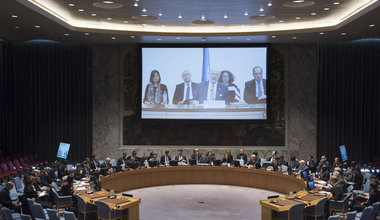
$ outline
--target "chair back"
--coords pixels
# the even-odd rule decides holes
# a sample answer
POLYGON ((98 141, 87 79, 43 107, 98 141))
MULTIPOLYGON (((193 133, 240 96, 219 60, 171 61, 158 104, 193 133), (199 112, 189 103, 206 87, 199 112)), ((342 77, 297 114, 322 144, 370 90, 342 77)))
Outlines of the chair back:
POLYGON ((41 205, 41 204, 35 202, 33 205, 33 206, 35 210, 36 215, 35 218, 46 219, 46 217, 43 209, 41 205))
POLYGON ((380 202, 377 202, 372 204, 373 208, 373 212, 375 217, 379 215, 380 213, 380 202))
POLYGON ((330 216, 329 215, 328 220, 339 220, 340 219, 340 215, 335 215, 334 216, 330 216))
POLYGON ((116 166, 117 164, 116 165, 116 160, 115 159, 111 159, 110 162, 112 165, 112 166, 116 166))
POLYGON ((371 215, 373 211, 373 207, 371 206, 367 207, 365 207, 360 218, 360 220, 369 220, 371 215))
POLYGON ((2 218, 2 219, 9 220, 13 220, 13 218, 11 212, 8 208, 5 207, 1 208, 2 218))
POLYGON ((20 220, 32 220, 31 216, 26 214, 21 214, 20 216, 20 220))
POLYGON ((351 193, 352 192, 354 188, 353 185, 349 185, 347 189, 347 193, 351 193))
POLYGON ((9 168, 11 171, 15 171, 16 169, 17 168, 13 165, 12 161, 8 161, 7 163, 9 168))
POLYGON ((303 217, 304 207, 305 209, 306 204, 304 203, 300 203, 293 205, 289 210, 288 219, 291 220, 301 220, 303 217))
POLYGON ((56 210, 54 209, 47 208, 46 211, 47 209, 47 215, 48 213, 49 220, 60 220, 60 217, 58 215, 56 210))
POLYGON ((53 194, 55 199, 59 199, 59 195, 57 191, 56 191, 54 187, 50 190, 54 193, 53 194))
POLYGON ((352 196, 352 192, 351 192, 347 194, 343 200, 344 208, 343 206, 344 210, 346 210, 348 209, 348 205, 350 197, 352 196))
POLYGON ((16 169, 22 169, 22 167, 19 162, 18 159, 14 159, 13 162, 14 166, 15 164, 16 169))
POLYGON ((57 192, 61 191, 60 190, 60 187, 58 186, 56 182, 52 182, 52 185, 57 192))
POLYGON ((98 218, 107 219, 109 218, 109 213, 111 210, 109 206, 105 202, 98 200, 99 201, 95 201, 95 205, 97 206, 97 212, 98 218))
POLYGON ((16 189, 18 192, 22 192, 24 189, 23 185, 21 181, 20 177, 16 176, 18 177, 14 177, 13 179, 15 184, 16 189))
POLYGON ((2 163, 1 166, 2 170, 3 168, 4 173, 9 173, 10 171, 7 166, 6 163, 2 163))
POLYGON ((64 212, 64 219, 67 220, 76 220, 75 214, 73 212, 65 211, 64 212))
POLYGON ((356 219, 357 211, 354 211, 346 213, 346 220, 355 220, 356 219))
POLYGON ((315 206, 315 214, 318 216, 323 215, 323 214, 325 211, 326 204, 328 200, 328 198, 327 197, 323 197, 323 198, 319 200, 315 206))
POLYGON ((82 197, 78 194, 75 194, 75 196, 77 200, 78 210, 83 213, 84 211, 85 213, 85 209, 86 203, 82 197))
POLYGON ((37 216, 36 217, 36 212, 34 208, 34 201, 32 199, 28 198, 27 199, 28 206, 30 210, 30 212, 32 215, 32 217, 36 218, 37 216))

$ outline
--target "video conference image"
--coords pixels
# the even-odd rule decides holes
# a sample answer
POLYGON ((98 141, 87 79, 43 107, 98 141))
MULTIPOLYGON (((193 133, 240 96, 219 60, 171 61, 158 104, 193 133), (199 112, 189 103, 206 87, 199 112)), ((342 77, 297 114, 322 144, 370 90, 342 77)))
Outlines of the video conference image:
POLYGON ((267 105, 267 47, 194 47, 172 48, 142 47, 141 108, 141 118, 146 119, 170 119, 247 120, 267 119, 266 111, 267 105))

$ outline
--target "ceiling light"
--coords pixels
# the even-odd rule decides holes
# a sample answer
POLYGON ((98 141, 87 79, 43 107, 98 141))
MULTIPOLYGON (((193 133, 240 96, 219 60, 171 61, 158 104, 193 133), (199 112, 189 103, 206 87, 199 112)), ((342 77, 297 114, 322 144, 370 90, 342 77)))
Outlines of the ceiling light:
POLYGON ((73 7, 76 5, 72 3, 69 3, 68 6, 73 7))
POLYGON ((16 29, 19 29, 19 27, 17 26, 13 27, 16 29))
POLYGON ((69 36, 69 34, 67 33, 63 34, 66 36, 69 36))
POLYGON ((90 15, 92 16, 96 16, 96 14, 94 13, 92 14, 90 15))
POLYGON ((112 40, 115 40, 117 38, 115 37, 111 37, 112 40))
POLYGON ((149 15, 144 14, 140 15, 143 17, 147 17, 149 15))
POLYGON ((314 12, 309 15, 315 16, 317 13, 314 12))
POLYGON ((78 11, 83 12, 85 10, 83 9, 78 9, 78 11))
POLYGON ((156 40, 160 41, 163 39, 159 38, 156 40))
POLYGON ((327 7, 323 9, 325 10, 326 11, 330 10, 331 9, 327 7))
POLYGON ((301 3, 305 1, 303 0, 293 0, 292 2, 297 3, 301 3))
POLYGON ((273 36, 270 37, 275 38, 277 37, 273 35, 273 36))
POLYGON ((177 40, 182 39, 180 37, 176 37, 177 40))
POLYGON ((129 37, 132 38, 132 39, 136 37, 132 35, 132 36, 129 37))
POLYGON ((16 15, 11 15, 12 18, 18 18, 18 16, 16 15))
POLYGON ((248 12, 245 12, 244 15, 247 16, 248 16, 248 12))
POLYGON ((144 8, 143 7, 142 12, 146 12, 148 11, 144 8))
POLYGON ((39 25, 35 25, 35 28, 40 28, 40 26, 39 25))
POLYGON ((369 27, 374 27, 376 25, 374 24, 370 24, 369 27))
POLYGON ((339 5, 341 3, 339 2, 334 2, 334 5, 339 5))
POLYGON ((262 12, 265 10, 262 8, 261 7, 259 11, 262 12))
POLYGON ((269 7, 273 6, 272 5, 272 3, 270 2, 266 5, 269 7))
POLYGON ((84 32, 84 35, 88 35, 90 34, 86 32, 85 34, 84 32))
POLYGON ((202 14, 201 19, 202 21, 206 20, 205 16, 203 15, 202 14))
POLYGON ((343 36, 347 34, 344 32, 341 33, 342 37, 343 36))
POLYGON ((282 23, 285 21, 281 20, 278 22, 282 23))
POLYGON ((113 4, 115 2, 111 1, 101 1, 105 4, 113 4))
POLYGON ((112 18, 108 17, 107 20, 112 20, 112 18))
POLYGON ((182 15, 178 15, 178 19, 182 19, 182 15))
POLYGON ((301 19, 301 17, 297 17, 294 19, 298 19, 297 20, 301 19))
POLYGON ((158 13, 158 16, 162 16, 163 15, 160 11, 160 13, 158 13))
POLYGON ((135 2, 133 6, 136 7, 138 7, 139 6, 137 2, 135 2))
POLYGON ((245 40, 249 41, 252 39, 248 38, 245 40))
POLYGON ((297 39, 297 37, 295 36, 293 36, 292 39, 297 39))
POLYGON ((123 23, 127 23, 129 22, 125 20, 124 22, 123 20, 123 23))
POLYGON ((231 37, 227 37, 227 39, 231 39, 231 37))
POLYGON ((226 20, 228 18, 227 14, 225 14, 224 17, 226 20))
POLYGON ((322 35, 326 34, 323 32, 318 33, 321 35, 322 35))

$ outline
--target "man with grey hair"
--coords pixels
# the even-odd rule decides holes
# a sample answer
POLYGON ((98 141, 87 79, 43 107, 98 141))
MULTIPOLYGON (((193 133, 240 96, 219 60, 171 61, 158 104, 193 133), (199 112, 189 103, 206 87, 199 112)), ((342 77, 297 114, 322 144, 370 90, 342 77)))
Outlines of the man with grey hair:
POLYGON ((249 81, 245 83, 244 95, 244 99, 246 103, 251 104, 265 103, 266 101, 266 80, 262 78, 263 76, 263 72, 261 67, 256 65, 253 69, 253 75, 254 79, 249 81))
POLYGON ((229 104, 229 98, 228 87, 218 82, 218 80, 220 76, 220 71, 216 70, 211 70, 208 74, 208 81, 200 83, 197 85, 197 89, 194 98, 196 100, 201 104, 203 104, 205 100, 206 101, 211 101, 224 100, 226 104, 229 104))
POLYGON ((194 94, 196 90, 197 83, 192 82, 191 79, 191 72, 187 70, 184 70, 182 73, 182 78, 184 82, 177 85, 175 90, 172 102, 174 104, 187 104, 188 101, 193 99, 194 98, 194 94))

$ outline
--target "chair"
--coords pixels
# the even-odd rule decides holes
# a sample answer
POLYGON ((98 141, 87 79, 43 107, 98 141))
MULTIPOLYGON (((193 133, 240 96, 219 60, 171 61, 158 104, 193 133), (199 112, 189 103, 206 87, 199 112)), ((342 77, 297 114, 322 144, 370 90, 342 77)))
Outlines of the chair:
POLYGON ((357 211, 354 211, 346 213, 346 220, 355 220, 357 213, 357 211))
POLYGON ((76 220, 76 218, 73 212, 66 211, 62 212, 64 213, 64 219, 67 220, 76 220))
POLYGON ((32 220, 31 216, 26 214, 21 214, 20 216, 20 220, 32 220))
POLYGON ((59 192, 61 189, 57 184, 56 182, 52 182, 52 185, 57 192, 59 192))
POLYGON ((25 170, 28 168, 26 167, 22 167, 18 159, 14 159, 13 162, 13 163, 16 168, 16 169, 25 170))
POLYGON ((328 220, 339 220, 340 219, 340 215, 335 215, 334 216, 330 216, 329 215, 328 220))
POLYGON ((99 200, 95 201, 95 203, 97 210, 98 219, 121 219, 121 215, 123 213, 119 210, 114 210, 109 207, 108 204, 103 201, 99 200))
POLYGON ((18 177, 15 177, 13 178, 17 192, 24 192, 24 187, 21 181, 20 177, 16 176, 18 177))
POLYGON ((84 216, 84 220, 86 220, 86 215, 89 213, 96 213, 97 211, 97 210, 96 206, 85 202, 85 200, 78 194, 75 195, 75 196, 77 200, 78 208, 78 219, 81 212, 84 216))
POLYGON ((65 218, 60 218, 58 215, 56 210, 54 209, 47 208, 46 211, 47 209, 47 215, 48 213, 49 220, 60 220, 65 218))
POLYGON ((376 218, 380 213, 380 202, 377 202, 372 204, 373 208, 374 218, 375 220, 376 218))
POLYGON ((30 212, 33 218, 36 218, 37 214, 36 216, 36 212, 34 208, 34 207, 33 203, 34 205, 34 200, 33 200, 29 198, 27 198, 28 208, 29 206, 30 212))
POLYGON ((356 219, 361 220, 370 220, 371 218, 371 216, 373 212, 373 207, 371 206, 367 207, 366 206, 362 212, 357 214, 356 219))
POLYGON ((352 194, 353 193, 348 193, 343 200, 338 201, 332 200, 330 200, 330 217, 332 214, 332 212, 339 211, 337 212, 342 212, 343 216, 343 218, 345 217, 345 213, 348 212, 349 208, 348 206, 349 200, 352 194))
POLYGON ((1 207, 2 217, 3 218, 6 220, 20 219, 20 214, 18 213, 11 213, 11 212, 8 208, 4 207, 2 209, 1 207))
POLYGON ((320 199, 315 206, 307 207, 305 210, 305 216, 313 216, 315 220, 317 220, 318 217, 323 216, 323 220, 324 218, 324 217, 326 202, 329 200, 327 199, 329 198, 325 197, 321 199, 320 199))
POLYGON ((116 160, 115 159, 111 159, 110 162, 112 165, 112 166, 116 166, 117 164, 116 165, 116 160))
POLYGON ((61 208, 66 208, 71 207, 72 203, 72 196, 60 196, 57 191, 53 188, 50 190, 52 190, 56 204, 56 208, 57 210, 61 208))
POLYGON ((279 217, 280 219, 295 220, 301 220, 303 217, 304 210, 306 205, 305 203, 297 203, 290 208, 288 212, 281 212, 279 213, 279 217))
POLYGON ((46 215, 44 211, 44 210, 41 205, 41 204, 34 202, 33 205, 34 211, 35 209, 35 214, 36 214, 35 218, 45 219, 49 219, 47 212, 46 215))

